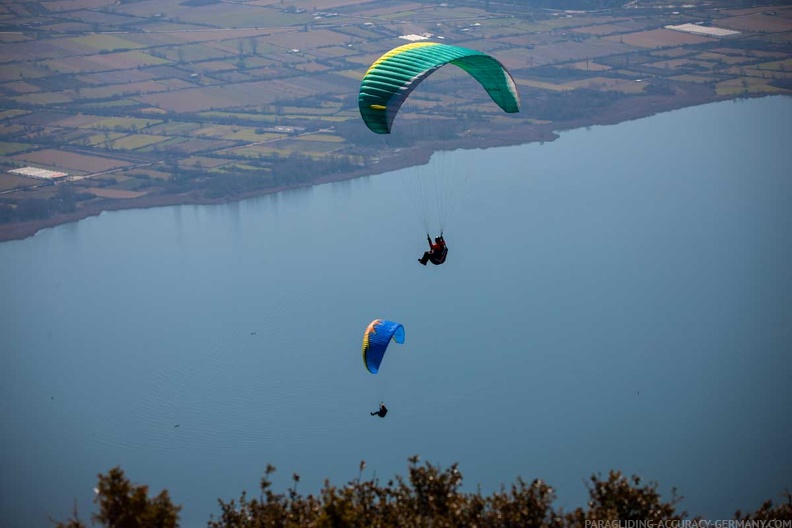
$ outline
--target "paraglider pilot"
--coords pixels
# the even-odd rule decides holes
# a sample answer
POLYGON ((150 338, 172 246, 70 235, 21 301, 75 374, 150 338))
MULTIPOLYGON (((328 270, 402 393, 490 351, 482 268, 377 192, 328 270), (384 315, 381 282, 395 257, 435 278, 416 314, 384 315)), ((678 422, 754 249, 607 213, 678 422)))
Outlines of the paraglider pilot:
POLYGON ((385 405, 384 402, 382 402, 378 411, 372 412, 369 414, 372 416, 376 415, 382 418, 383 418, 387 415, 388 410, 385 405))
POLYGON ((427 235, 427 239, 431 250, 425 252, 422 258, 418 259, 421 264, 425 266, 429 261, 436 265, 444 264, 448 251, 448 249, 444 240, 442 233, 436 238, 433 244, 430 235, 427 235))

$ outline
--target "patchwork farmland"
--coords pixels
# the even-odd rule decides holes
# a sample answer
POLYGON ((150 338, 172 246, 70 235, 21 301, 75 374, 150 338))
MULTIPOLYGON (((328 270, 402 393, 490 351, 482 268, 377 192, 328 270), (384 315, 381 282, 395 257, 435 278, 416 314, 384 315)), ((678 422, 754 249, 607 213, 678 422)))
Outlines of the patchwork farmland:
POLYGON ((557 130, 638 117, 659 111, 728 98, 792 93, 792 6, 778 5, 738 8, 739 1, 677 7, 646 1, 607 11, 562 11, 474 1, 458 4, 422 1, 306 0, 256 0, 230 3, 213 0, 9 0, 0 6, 0 240, 29 235, 37 229, 111 208, 226 200, 386 170, 405 164, 414 156, 389 157, 382 140, 364 127, 356 109, 359 81, 370 63, 409 36, 482 50, 498 58, 513 74, 523 100, 520 114, 503 115, 477 83, 455 67, 442 68, 415 91, 402 110, 410 115, 396 120, 407 132, 399 140, 404 148, 425 150, 501 145, 552 139, 557 130), (7 171, 27 166, 69 173, 65 181, 45 183, 7 171), (725 37, 667 29, 687 24, 723 30, 725 37))

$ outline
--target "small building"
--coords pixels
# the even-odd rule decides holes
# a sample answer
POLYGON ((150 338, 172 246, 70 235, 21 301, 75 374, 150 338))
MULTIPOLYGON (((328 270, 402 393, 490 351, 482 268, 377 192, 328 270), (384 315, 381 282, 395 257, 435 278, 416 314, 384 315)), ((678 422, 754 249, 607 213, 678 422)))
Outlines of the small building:
POLYGON ((742 32, 738 31, 725 29, 712 26, 706 26, 698 24, 694 24, 686 23, 687 24, 673 25, 668 25, 664 27, 666 29, 704 36, 716 37, 721 38, 740 34, 742 32))
POLYGON ((8 170, 9 173, 33 178, 51 181, 55 181, 63 179, 67 177, 69 173, 55 171, 39 168, 29 166, 16 169, 8 170))
POLYGON ((422 34, 414 34, 402 35, 397 38, 414 42, 419 41, 427 40, 432 37, 432 34, 426 33, 422 34))

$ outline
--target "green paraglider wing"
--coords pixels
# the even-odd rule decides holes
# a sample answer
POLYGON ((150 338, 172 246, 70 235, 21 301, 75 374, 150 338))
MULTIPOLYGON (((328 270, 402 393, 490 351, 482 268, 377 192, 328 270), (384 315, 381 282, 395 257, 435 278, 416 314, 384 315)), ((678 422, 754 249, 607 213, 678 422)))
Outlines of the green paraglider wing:
POLYGON ((519 112, 519 96, 512 76, 501 63, 492 57, 476 50, 432 42, 416 42, 398 47, 388 52, 373 63, 362 79, 358 98, 360 113, 366 125, 374 132, 381 134, 390 133, 392 123, 399 109, 411 92, 429 75, 441 67, 450 63, 466 71, 482 85, 495 103, 507 113, 519 112))

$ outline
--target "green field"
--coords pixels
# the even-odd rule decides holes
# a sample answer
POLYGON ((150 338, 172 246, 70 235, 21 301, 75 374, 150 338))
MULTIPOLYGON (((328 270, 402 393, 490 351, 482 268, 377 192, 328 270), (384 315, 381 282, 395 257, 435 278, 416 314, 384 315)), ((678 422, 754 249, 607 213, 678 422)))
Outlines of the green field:
POLYGON ((31 145, 27 143, 4 142, 0 142, 0 155, 4 156, 31 149, 31 145))

